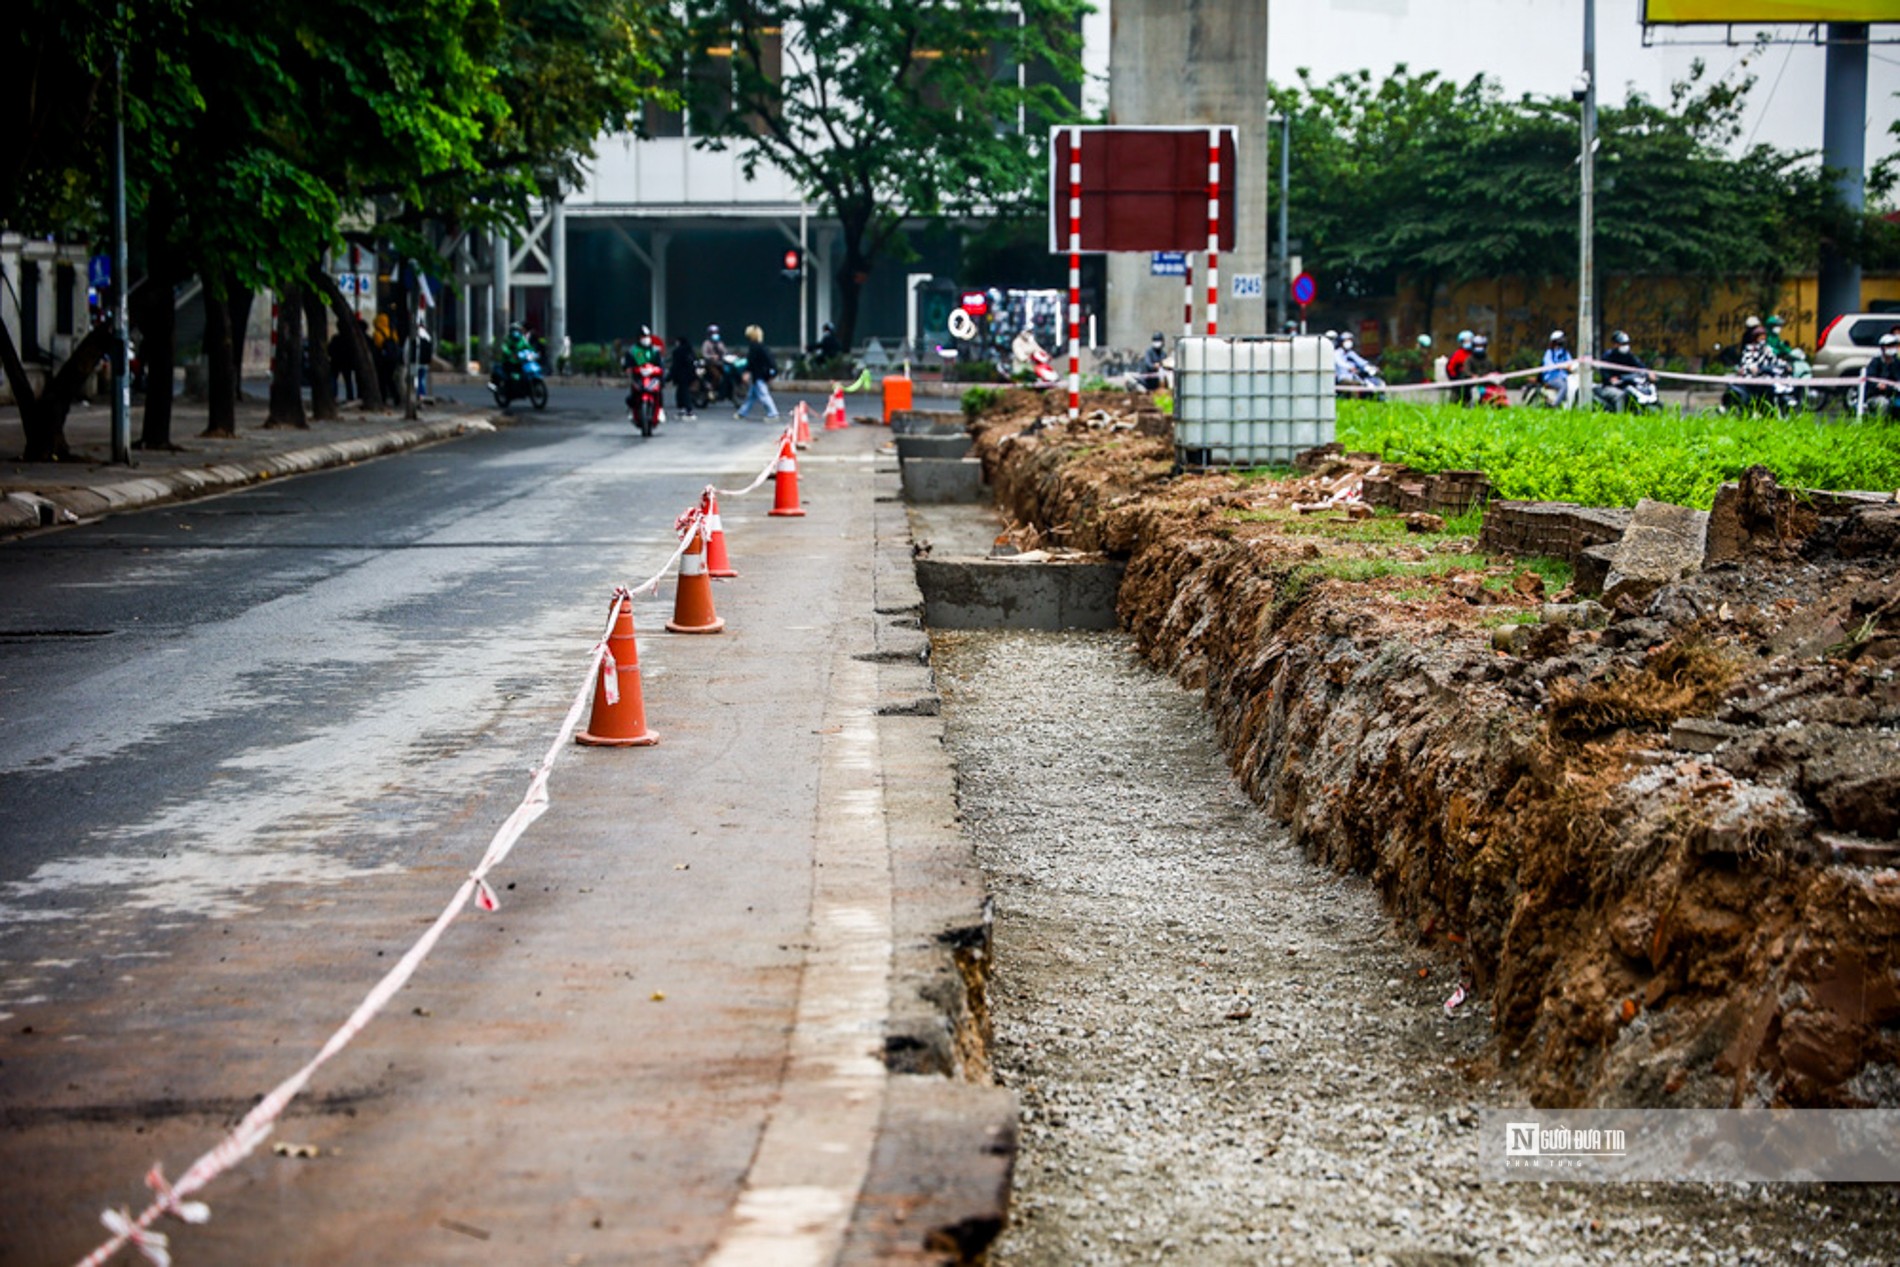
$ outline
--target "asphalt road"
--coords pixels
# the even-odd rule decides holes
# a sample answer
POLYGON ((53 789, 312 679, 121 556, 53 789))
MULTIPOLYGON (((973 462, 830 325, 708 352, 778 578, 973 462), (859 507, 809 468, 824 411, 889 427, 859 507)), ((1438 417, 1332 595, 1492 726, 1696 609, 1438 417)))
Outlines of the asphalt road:
MULTIPOLYGON (((744 485, 769 457, 776 427, 715 410, 642 442, 609 390, 557 389, 545 414, 515 407, 515 426, 384 460, 0 545, 0 1157, 12 1198, 0 1204, 0 1264, 73 1260, 99 1239, 101 1207, 144 1204, 141 1176, 156 1159, 176 1174, 271 1085, 298 1066, 435 915, 515 801, 574 693, 614 585, 647 577, 673 549, 672 522, 706 483, 744 485)), ((390 1012, 322 1074, 275 1135, 316 1155, 256 1154, 207 1194, 217 1214, 205 1228, 170 1229, 193 1263, 695 1262, 721 1237, 787 1065, 811 916, 814 861, 828 848, 819 791, 826 767, 837 621, 867 604, 866 482, 877 432, 830 434, 804 464, 805 520, 767 520, 771 488, 721 507, 739 579, 717 591, 729 633, 703 639, 662 634, 674 587, 636 603, 648 720, 665 741, 649 751, 574 750, 555 768, 554 805, 508 862, 499 913, 464 918, 390 1012)))

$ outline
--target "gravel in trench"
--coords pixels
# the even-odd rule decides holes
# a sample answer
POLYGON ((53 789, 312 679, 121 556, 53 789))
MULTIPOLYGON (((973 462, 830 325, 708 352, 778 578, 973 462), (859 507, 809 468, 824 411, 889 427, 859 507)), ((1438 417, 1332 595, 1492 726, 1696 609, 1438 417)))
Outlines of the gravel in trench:
POLYGON ((1469 1080, 1459 1066, 1487 1042, 1489 1022, 1476 1002, 1446 1015, 1457 966, 1402 941, 1364 879, 1338 876, 1309 862, 1232 781, 1197 697, 1145 667, 1123 635, 963 632, 932 635, 962 807, 995 899, 994 1068, 1020 1096, 1023 1127, 1011 1223, 990 1260, 999 1267, 1151 1262, 1239 1264, 1367 1262, 1419 1267, 1467 1263, 1890 1263, 1900 1205, 1892 1188, 1480 1183, 1476 1175, 1478 1110, 1525 1102, 1506 1085, 1469 1080))

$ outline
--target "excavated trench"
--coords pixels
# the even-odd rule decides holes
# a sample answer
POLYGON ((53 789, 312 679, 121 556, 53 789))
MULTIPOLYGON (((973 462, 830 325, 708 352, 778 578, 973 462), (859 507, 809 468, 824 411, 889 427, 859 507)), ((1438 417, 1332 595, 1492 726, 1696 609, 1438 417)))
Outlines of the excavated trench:
POLYGON ((1900 1211, 1890 1188, 1532 1188, 1477 1183, 1472 1132, 1487 1106, 1900 1105, 1900 748, 1900 585, 1892 565, 1900 518, 1886 508, 1814 531, 1812 512, 1751 487, 1726 528, 1740 555, 1610 614, 1610 628, 1537 623, 1545 579, 1446 530, 1296 514, 1313 481, 1180 476, 1147 419, 1118 418, 1108 400, 1088 426, 1024 428, 1041 402, 1015 401, 971 428, 1012 548, 1126 565, 1118 611, 1129 636, 933 632, 962 805, 996 893, 995 1068, 1025 1105, 1016 1215, 997 1262, 1680 1262, 1886 1261, 1900 1211), (1441 1005, 1460 982, 1470 999, 1449 1018, 1441 1005))
POLYGON ((1117 1263, 1682 1263, 1886 1262, 1900 1213, 1889 1190, 1478 1183, 1478 1111, 1523 1101, 1520 1089, 1471 1072, 1491 1038, 1482 1004, 1442 1008, 1459 977, 1459 957, 1400 934, 1368 881, 1316 865, 1233 782, 1198 697, 1143 664, 1126 634, 935 632, 933 659, 958 778, 959 804, 996 907, 989 1000, 994 1076, 1018 1093, 1022 1124, 1010 1225, 987 1261, 1000 1267, 1117 1263))

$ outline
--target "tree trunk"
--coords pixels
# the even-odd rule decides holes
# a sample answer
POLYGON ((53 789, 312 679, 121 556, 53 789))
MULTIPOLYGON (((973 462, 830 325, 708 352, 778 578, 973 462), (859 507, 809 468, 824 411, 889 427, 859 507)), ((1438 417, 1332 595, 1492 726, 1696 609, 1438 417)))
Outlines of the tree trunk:
POLYGON ((327 302, 338 321, 354 360, 359 396, 365 409, 382 407, 384 402, 367 337, 332 276, 320 269, 313 269, 308 278, 327 302))
POLYGON ((319 421, 335 420, 338 416, 334 379, 328 353, 328 315, 322 299, 308 286, 299 288, 310 346, 311 391, 311 417, 319 421))
POLYGON ((72 454, 63 434, 64 422, 86 376, 116 344, 116 336, 110 324, 95 324, 50 379, 42 393, 34 393, 10 331, 0 322, 0 362, 13 389, 21 417, 25 443, 22 461, 60 461, 72 454))
POLYGON ((277 293, 274 355, 271 370, 269 409, 266 427, 308 429, 308 423, 303 404, 302 381, 303 308, 301 288, 289 287, 277 293))
POLYGON ((231 306, 223 296, 215 293, 208 284, 204 293, 205 329, 204 342, 208 420, 206 429, 202 434, 207 437, 230 437, 235 435, 236 385, 231 324, 231 306))
POLYGON ((230 315, 230 334, 232 342, 231 390, 234 407, 243 401, 243 377, 249 320, 256 296, 254 291, 247 288, 240 290, 229 299, 230 315))
MULTIPOLYGON (((152 267, 143 288, 139 325, 143 335, 141 350, 146 387, 140 439, 135 447, 148 451, 172 451, 176 448, 171 439, 171 424, 173 413, 173 376, 175 360, 175 313, 173 288, 169 271, 152 267)), ((155 266, 157 256, 147 256, 155 266)))

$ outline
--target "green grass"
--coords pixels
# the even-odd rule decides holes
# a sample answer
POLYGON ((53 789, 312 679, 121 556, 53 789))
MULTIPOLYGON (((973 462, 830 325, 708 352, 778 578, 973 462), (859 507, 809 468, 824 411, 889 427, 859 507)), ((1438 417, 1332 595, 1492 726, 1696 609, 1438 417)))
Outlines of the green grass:
POLYGON ((1900 423, 1842 420, 1746 418, 1668 412, 1645 416, 1521 408, 1467 409, 1455 405, 1341 400, 1338 407, 1337 437, 1348 450, 1365 451, 1427 471, 1470 469, 1485 471, 1503 498, 1563 501, 1602 506, 1628 506, 1645 497, 1701 508, 1709 508, 1719 485, 1757 464, 1770 468, 1784 484, 1806 488, 1885 490, 1900 488, 1900 423))

